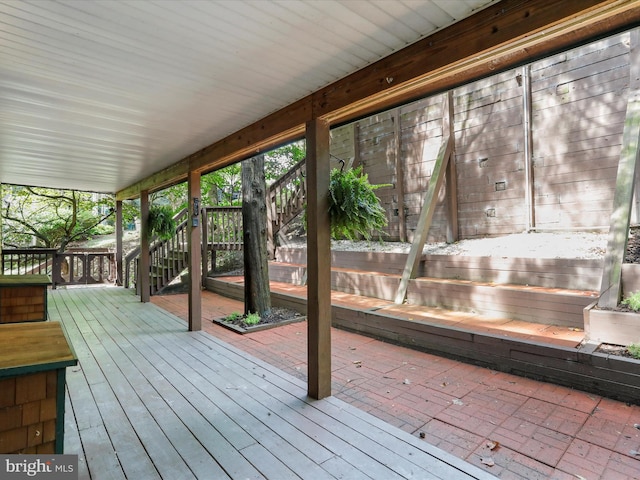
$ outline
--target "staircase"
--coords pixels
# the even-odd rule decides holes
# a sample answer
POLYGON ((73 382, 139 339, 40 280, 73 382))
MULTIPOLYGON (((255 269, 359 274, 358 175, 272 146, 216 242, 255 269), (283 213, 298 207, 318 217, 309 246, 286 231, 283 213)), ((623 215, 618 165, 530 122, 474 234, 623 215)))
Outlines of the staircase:
MULTIPOLYGON (((188 265, 187 236, 187 228, 188 212, 186 208, 173 216, 176 223, 176 230, 173 236, 166 240, 152 238, 150 249, 150 292, 153 296, 165 287, 186 269, 188 265)), ((124 260, 125 269, 124 274, 124 287, 128 288, 135 284, 138 292, 139 286, 138 280, 139 268, 140 246, 128 253, 124 260)))
MULTIPOLYGON (((301 160, 269 187, 267 193, 268 243, 271 254, 275 256, 276 239, 281 229, 302 211, 306 197, 305 160, 301 160)), ((188 211, 185 209, 173 216, 177 226, 175 234, 168 240, 153 239, 150 249, 150 294, 154 296, 188 268, 187 234, 188 211)), ((202 246, 203 272, 208 272, 208 263, 215 268, 216 251, 242 250, 243 244, 242 211, 240 206, 226 206, 224 207, 206 207, 202 209, 202 246)), ((137 286, 140 247, 136 247, 125 258, 124 286, 128 288, 134 284, 137 286)))

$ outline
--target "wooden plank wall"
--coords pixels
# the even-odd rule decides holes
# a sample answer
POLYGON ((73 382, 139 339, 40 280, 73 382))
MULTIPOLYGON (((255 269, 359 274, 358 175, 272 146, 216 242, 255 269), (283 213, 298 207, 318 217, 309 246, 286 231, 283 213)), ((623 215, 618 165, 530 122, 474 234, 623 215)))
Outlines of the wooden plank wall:
POLYGON ((458 178, 459 237, 464 238, 520 232, 524 230, 526 218, 524 207, 525 199, 524 141, 522 96, 520 69, 508 71, 454 90, 454 105, 455 155, 458 178))
MULTIPOLYGON (((531 77, 533 190, 534 227, 540 230, 607 227, 611 211, 629 83, 629 36, 627 32, 527 65, 531 77)), ((455 158, 458 183, 458 220, 461 239, 522 232, 528 225, 528 212, 526 203, 524 95, 523 68, 516 68, 455 89, 453 93, 454 105, 455 158)), ((398 206, 404 204, 404 217, 408 242, 412 239, 434 161, 442 139, 443 93, 389 111, 383 112, 332 131, 332 153, 357 156, 372 183, 390 183, 392 187, 379 189, 377 193, 388 215, 387 241, 398 241, 402 216, 398 206), (402 164, 401 179, 396 176, 396 157, 399 153, 402 164)), ((445 241, 446 227, 444 191, 440 194, 428 242, 445 241)))
POLYGON ((538 227, 589 226, 609 225, 628 94, 629 76, 629 33, 603 40, 531 65, 533 116, 533 130, 536 219, 538 227))

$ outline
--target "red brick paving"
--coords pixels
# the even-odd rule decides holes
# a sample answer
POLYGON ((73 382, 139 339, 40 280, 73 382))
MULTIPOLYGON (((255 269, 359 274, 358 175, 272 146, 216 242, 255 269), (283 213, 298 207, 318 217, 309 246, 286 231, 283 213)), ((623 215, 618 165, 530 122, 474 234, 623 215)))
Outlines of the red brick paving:
MULTIPOLYGON (((595 480, 640 479, 640 448, 640 430, 633 425, 640 424, 640 408, 580 391, 510 375, 393 345, 342 330, 332 329, 332 350, 333 392, 335 396, 417 436, 424 435, 426 441, 483 468, 502 479, 578 479, 595 480), (496 442, 500 445, 492 450, 489 442, 496 442)), ((306 323, 298 323, 244 335, 238 334, 209 321, 243 309, 243 303, 204 291, 202 306, 205 331, 301 379, 306 379, 306 323)), ((152 296, 153 303, 185 319, 187 315, 187 295, 152 296)))

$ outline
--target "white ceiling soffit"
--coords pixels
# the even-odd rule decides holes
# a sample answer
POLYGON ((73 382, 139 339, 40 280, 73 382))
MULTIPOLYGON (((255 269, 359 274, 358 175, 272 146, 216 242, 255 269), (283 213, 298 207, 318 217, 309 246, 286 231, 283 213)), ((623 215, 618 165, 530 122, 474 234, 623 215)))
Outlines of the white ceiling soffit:
POLYGON ((115 193, 200 149, 309 94, 493 3, 487 0, 257 0, 249 1, 229 0, 60 0, 0 0, 0 182, 115 193))

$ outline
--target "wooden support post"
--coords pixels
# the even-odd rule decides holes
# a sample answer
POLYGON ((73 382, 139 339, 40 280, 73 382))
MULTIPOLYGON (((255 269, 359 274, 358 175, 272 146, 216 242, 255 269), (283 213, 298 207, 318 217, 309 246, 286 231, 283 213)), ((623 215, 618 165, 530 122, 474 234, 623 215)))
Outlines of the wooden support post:
POLYGON ((188 243, 188 259, 189 282, 188 305, 189 309, 188 316, 188 327, 189 331, 197 331, 202 329, 201 282, 201 229, 200 225, 201 221, 200 213, 201 189, 201 178, 199 173, 190 171, 188 175, 189 218, 188 221, 189 228, 188 243))
POLYGON ((442 144, 439 150, 434 169, 431 176, 415 234, 395 299, 395 304, 402 304, 406 296, 409 280, 416 276, 422 252, 432 220, 437 200, 437 195, 442 185, 447 167, 453 148, 453 140, 446 131, 442 144))
POLYGON ((530 75, 530 65, 524 65, 521 70, 522 80, 523 106, 523 121, 524 143, 525 179, 525 206, 527 214, 526 221, 526 230, 531 232, 535 227, 535 210, 534 193, 535 189, 534 178, 533 153, 532 116, 532 105, 530 75))
MULTIPOLYGON (((447 165, 446 176, 447 225, 446 226, 446 239, 447 243, 453 243, 457 241, 459 237, 458 215, 457 190, 457 173, 455 159, 451 158, 447 165)), ((452 144, 452 150, 450 154, 453 158, 455 145, 453 92, 449 91, 446 95, 447 97, 444 103, 443 114, 443 137, 448 134, 452 144)))
POLYGON ((209 270, 208 267, 209 243, 208 240, 208 220, 205 209, 201 207, 200 213, 201 225, 201 284, 202 288, 206 287, 206 278, 209 270))
MULTIPOLYGON (((632 91, 640 91, 640 28, 636 28, 630 31, 630 42, 629 63, 630 67, 629 90, 632 91)), ((635 185, 634 190, 635 200, 633 204, 631 224, 636 225, 640 225, 640 168, 636 168, 635 185)))
POLYGON ((319 119, 310 121, 306 125, 307 155, 307 248, 308 292, 307 296, 308 358, 308 393, 310 397, 320 399, 331 395, 331 267, 330 224, 328 201, 330 154, 329 122, 319 119))
POLYGON ((407 242, 404 194, 404 180, 403 161, 401 153, 401 149, 400 120, 399 109, 395 109, 393 115, 392 120, 394 124, 394 140, 396 183, 395 188, 397 197, 398 223, 398 235, 401 242, 407 242))
POLYGON ((149 216, 149 194, 148 190, 143 190, 140 196, 140 223, 141 227, 140 236, 140 252, 138 270, 138 280, 140 296, 141 301, 146 303, 150 301, 150 248, 149 216))
POLYGON ((621 154, 618 166, 615 192, 606 254, 604 261, 603 274, 598 307, 611 308, 617 306, 621 296, 621 272, 626 250, 630 221, 634 187, 637 165, 640 158, 640 90, 630 90, 623 133, 621 154))
POLYGON ((116 284, 121 287, 123 283, 123 209, 122 200, 116 200, 115 206, 116 214, 116 226, 115 230, 116 240, 116 284))

